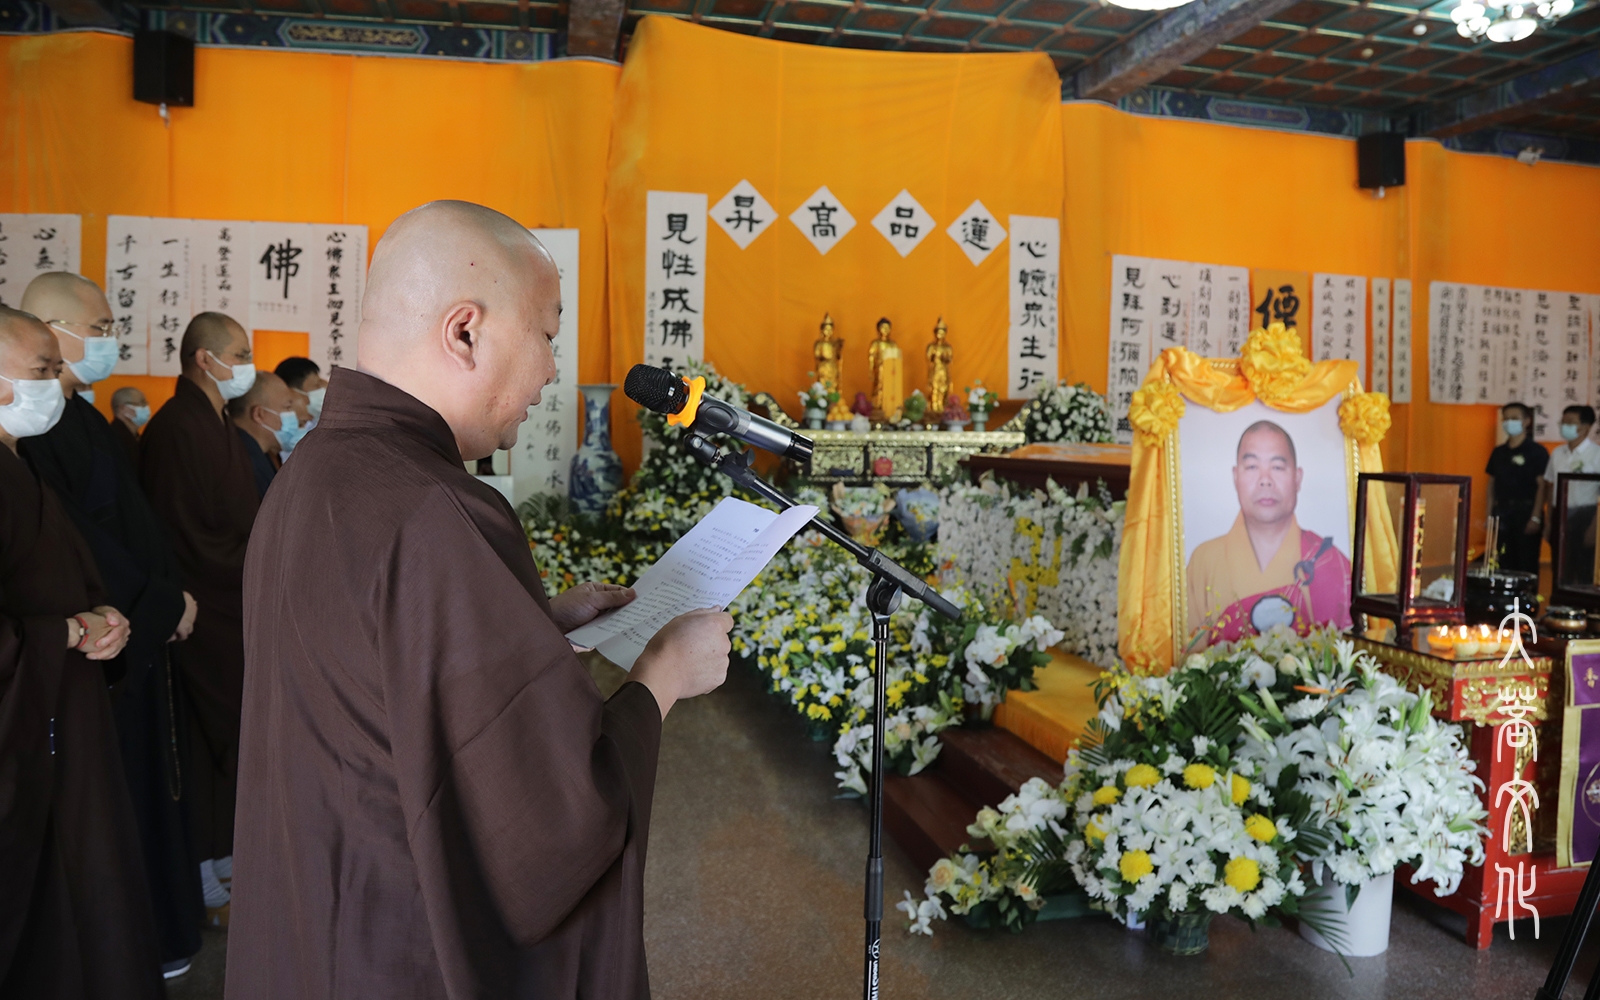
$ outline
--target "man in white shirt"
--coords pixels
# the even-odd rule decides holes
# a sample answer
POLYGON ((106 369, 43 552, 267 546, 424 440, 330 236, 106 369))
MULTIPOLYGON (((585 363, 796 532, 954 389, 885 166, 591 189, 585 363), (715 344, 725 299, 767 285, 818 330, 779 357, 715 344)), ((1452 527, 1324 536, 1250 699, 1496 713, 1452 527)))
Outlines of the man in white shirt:
MULTIPOLYGON (((1575 405, 1564 408, 1559 432, 1564 443, 1553 449, 1539 493, 1536 511, 1542 511, 1543 525, 1554 525, 1559 500, 1557 492, 1558 477, 1564 473, 1585 473, 1600 474, 1600 446, 1590 437, 1596 420, 1595 408, 1585 405, 1575 405)), ((1546 534, 1553 548, 1560 543, 1567 546, 1567 570, 1565 583, 1593 582, 1596 504, 1600 499, 1600 483, 1586 482, 1572 485, 1568 495, 1568 524, 1546 534)))

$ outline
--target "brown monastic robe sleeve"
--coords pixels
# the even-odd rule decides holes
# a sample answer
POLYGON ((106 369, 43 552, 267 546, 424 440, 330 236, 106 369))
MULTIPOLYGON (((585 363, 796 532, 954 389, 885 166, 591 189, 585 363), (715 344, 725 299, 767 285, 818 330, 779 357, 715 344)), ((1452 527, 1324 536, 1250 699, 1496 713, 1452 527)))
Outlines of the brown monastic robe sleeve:
POLYGON ((384 691, 403 808, 431 920, 467 921, 458 940, 470 951, 485 937, 481 955, 440 956, 449 983, 454 959, 479 968, 493 965, 502 932, 520 949, 547 942, 518 975, 554 987, 563 979, 572 984, 551 995, 581 995, 634 996, 648 989, 634 974, 643 970, 640 900, 615 898, 636 893, 641 881, 661 719, 649 689, 632 683, 602 706, 590 678, 548 615, 449 494, 441 492, 402 529, 375 601, 373 627, 379 660, 388 665, 384 691), (470 926, 478 893, 499 915, 504 928, 470 926), (624 913, 632 927, 608 925, 624 913))

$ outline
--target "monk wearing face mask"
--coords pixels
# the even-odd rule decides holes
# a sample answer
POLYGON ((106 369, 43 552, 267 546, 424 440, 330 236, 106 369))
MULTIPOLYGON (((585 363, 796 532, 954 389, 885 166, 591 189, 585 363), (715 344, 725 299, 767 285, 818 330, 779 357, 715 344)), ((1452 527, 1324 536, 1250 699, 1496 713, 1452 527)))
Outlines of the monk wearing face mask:
POLYGON ((179 349, 182 366, 173 397, 151 419, 141 440, 141 479, 154 507, 165 523, 184 584, 200 606, 191 637, 172 651, 180 679, 178 705, 191 731, 185 769, 195 846, 210 924, 225 927, 228 916, 239 724, 244 670, 242 588, 244 557, 261 497, 242 440, 224 414, 225 402, 245 395, 256 380, 248 334, 235 320, 218 313, 200 313, 190 321, 179 349))
MULTIPOLYGON (((59 377, 65 402, 61 419, 46 433, 23 440, 19 449, 43 481, 52 488, 91 552, 112 604, 128 613, 133 636, 117 665, 121 675, 111 700, 154 904, 163 966, 176 975, 200 949, 201 892, 197 861, 192 856, 179 802, 183 789, 181 762, 176 758, 169 644, 188 637, 197 613, 196 601, 185 591, 166 535, 139 483, 135 466, 103 416, 82 397, 83 374, 68 362, 59 377)), ((75 274, 49 273, 33 279, 22 298, 28 309, 46 318, 64 356, 82 346, 72 330, 102 330, 109 324, 110 308, 97 285, 75 274)))
POLYGON ((0 899, 0 997, 83 997, 154 1000, 164 994, 139 839, 119 757, 105 668, 117 661, 130 637, 127 619, 109 604, 92 556, 50 487, 18 453, 18 445, 53 429, 63 410, 60 349, 46 325, 28 314, 0 307, 0 754, 6 780, 0 782, 0 899))
POLYGON ((132 466, 136 471, 139 465, 139 446, 140 434, 150 418, 151 411, 144 393, 136 387, 122 386, 113 393, 111 404, 113 418, 111 422, 112 433, 128 454, 132 466))

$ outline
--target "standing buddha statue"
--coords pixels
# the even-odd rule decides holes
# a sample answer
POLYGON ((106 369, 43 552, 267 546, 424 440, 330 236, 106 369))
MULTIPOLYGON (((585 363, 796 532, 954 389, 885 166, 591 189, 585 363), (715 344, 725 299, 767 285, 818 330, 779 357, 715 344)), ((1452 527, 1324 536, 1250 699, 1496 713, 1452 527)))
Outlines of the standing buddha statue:
POLYGON ((848 405, 843 401, 842 378, 842 356, 843 340, 834 336, 834 325, 830 314, 825 314, 821 327, 820 336, 814 344, 815 377, 829 392, 839 397, 830 405, 826 419, 830 421, 849 421, 852 415, 848 405))
POLYGON ((947 327, 942 317, 937 321, 934 331, 934 340, 927 346, 926 353, 929 369, 928 413, 933 414, 932 422, 937 423, 945 409, 950 388, 950 365, 954 350, 947 340, 947 327))
POLYGON ((871 372, 873 419, 894 424, 901 418, 904 400, 903 363, 901 348, 893 341, 890 320, 882 317, 877 324, 877 337, 869 345, 869 364, 871 372))

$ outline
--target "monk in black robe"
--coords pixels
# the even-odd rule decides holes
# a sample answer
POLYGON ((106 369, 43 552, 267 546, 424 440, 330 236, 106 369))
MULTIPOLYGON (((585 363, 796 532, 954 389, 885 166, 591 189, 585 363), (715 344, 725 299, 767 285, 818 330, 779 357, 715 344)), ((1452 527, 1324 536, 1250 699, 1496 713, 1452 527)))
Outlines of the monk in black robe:
POLYGON ((125 450, 132 468, 136 470, 140 467, 139 437, 142 428, 150 416, 150 409, 143 392, 134 386, 123 386, 114 391, 111 401, 112 417, 110 424, 113 436, 125 450))
POLYGON ((730 617, 714 608, 683 615, 656 636, 621 689, 605 702, 562 633, 633 597, 629 589, 585 584, 550 600, 510 504, 462 465, 514 444, 518 426, 555 373, 550 341, 558 332, 559 288, 555 264, 523 227, 496 212, 463 203, 434 203, 397 219, 375 249, 359 334, 359 371, 334 370, 319 425, 280 472, 264 502, 246 565, 246 689, 228 998, 647 998, 642 931, 642 878, 661 722, 674 700, 714 689, 726 672, 730 617))
MULTIPOLYGON (((248 335, 236 321, 217 313, 200 313, 188 324, 180 347, 181 370, 174 396, 150 421, 141 441, 141 480, 155 510, 165 523, 184 585, 200 606, 191 637, 171 650, 181 680, 179 701, 189 736, 184 763, 195 851, 208 878, 215 862, 231 863, 240 704, 243 680, 242 587, 244 557, 260 499, 239 435, 223 415, 224 401, 242 395, 255 380, 248 335)), ((226 895, 218 896, 215 884, 206 886, 211 923, 227 925, 226 895)))
MULTIPOLYGON (((19 451, 54 492, 89 547, 112 604, 126 612, 133 632, 120 660, 123 675, 112 688, 112 704, 155 913, 163 968, 175 976, 200 949, 203 912, 199 873, 180 799, 184 785, 170 683, 169 642, 189 636, 197 606, 184 590, 163 529, 138 483, 136 469, 105 419, 83 396, 70 368, 60 378, 67 405, 60 420, 48 433, 23 440, 19 451)), ((74 274, 56 271, 33 279, 23 297, 24 308, 46 320, 66 356, 74 330, 108 330, 112 312, 101 290, 92 281, 74 274)))
POLYGON ((164 995, 150 906, 126 782, 122 774, 103 666, 118 657, 128 638, 127 621, 106 603, 92 558, 51 491, 16 453, 18 439, 47 431, 60 408, 42 409, 44 381, 54 386, 59 403, 60 348, 44 326, 29 315, 0 307, 0 663, 0 906, 0 997, 141 1000, 164 995))

